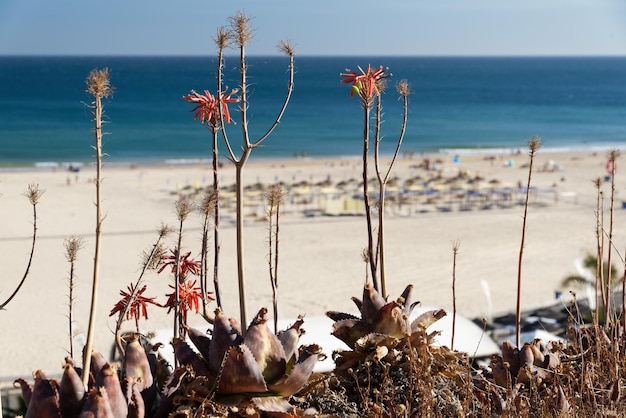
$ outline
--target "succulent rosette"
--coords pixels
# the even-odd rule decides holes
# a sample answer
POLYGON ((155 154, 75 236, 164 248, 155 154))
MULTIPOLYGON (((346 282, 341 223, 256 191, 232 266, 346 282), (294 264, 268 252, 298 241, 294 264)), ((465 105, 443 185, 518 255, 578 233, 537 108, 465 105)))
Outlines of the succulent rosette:
POLYGON ((495 383, 505 388, 509 383, 519 383, 528 384, 532 381, 537 384, 542 383, 551 383, 554 379, 556 369, 561 365, 560 352, 560 347, 558 343, 553 343, 545 344, 540 339, 536 339, 531 342, 526 342, 519 348, 509 341, 505 341, 502 345, 502 354, 493 356, 491 363, 491 369, 495 383))
POLYGON ((176 357, 181 364, 191 369, 196 376, 202 376, 213 389, 218 402, 231 405, 250 398, 261 410, 264 404, 281 405, 288 409, 289 405, 281 400, 298 392, 306 385, 316 363, 323 355, 319 346, 314 344, 298 347, 299 338, 304 331, 301 327, 304 321, 300 317, 292 326, 276 335, 267 326, 267 308, 260 309, 243 336, 237 321, 224 315, 219 307, 215 312, 213 328, 210 336, 190 327, 187 328, 189 337, 197 349, 196 353, 184 340, 174 339, 173 344, 176 357))
POLYGON ((408 320, 414 308, 419 302, 413 301, 413 285, 408 285, 398 299, 388 302, 370 283, 364 287, 362 299, 352 298, 361 314, 360 318, 351 314, 334 311, 329 311, 325 314, 334 321, 332 334, 354 349, 354 351, 341 351, 337 352, 334 359, 338 370, 345 370, 368 357, 378 359, 388 354, 389 350, 409 341, 412 345, 425 344, 430 344, 437 332, 427 334, 426 329, 435 322, 447 314, 441 309, 424 312, 412 321, 408 320))

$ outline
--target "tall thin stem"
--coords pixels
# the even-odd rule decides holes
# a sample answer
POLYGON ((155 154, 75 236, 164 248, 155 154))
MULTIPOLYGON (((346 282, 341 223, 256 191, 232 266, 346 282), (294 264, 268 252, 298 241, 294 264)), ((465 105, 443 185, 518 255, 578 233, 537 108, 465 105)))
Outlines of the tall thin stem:
POLYGON ((453 243, 453 260, 452 283, 453 310, 452 323, 451 350, 454 350, 455 333, 456 325, 456 315, 457 311, 456 306, 456 265, 457 257, 460 245, 458 240, 453 243))
POLYGON ((594 323, 597 327, 599 323, 600 315, 600 308, 598 305, 599 296, 601 296, 602 309, 606 308, 606 304, 604 294, 604 289, 601 266, 602 262, 602 249, 601 244, 602 230, 602 226, 601 222, 602 218, 602 212, 601 204, 602 200, 601 179, 597 177, 594 181, 597 190, 596 207, 596 263, 595 282, 595 297, 594 304, 595 308, 594 323))
POLYGON ((66 258, 70 265, 70 269, 68 281, 68 288, 69 292, 68 297, 68 321, 69 343, 69 349, 70 357, 74 357, 74 345, 73 338, 74 334, 73 327, 73 314, 75 298, 74 294, 75 286, 75 264, 77 257, 78 250, 82 247, 82 238, 78 237, 71 237, 65 241, 64 244, 66 251, 66 258))
POLYGON ((242 152, 238 158, 234 152, 222 123, 222 131, 227 149, 231 160, 235 165, 236 199, 236 246, 240 312, 240 324, 242 333, 245 333, 247 324, 244 258, 243 205, 243 170, 252 150, 260 145, 273 131, 277 127, 290 99, 293 90, 294 68, 293 47, 287 42, 281 42, 278 48, 289 56, 289 81, 286 95, 278 115, 268 130, 256 141, 252 142, 249 137, 247 113, 248 106, 247 91, 247 64, 245 50, 245 46, 253 36, 249 26, 249 18, 240 13, 231 18, 232 31, 235 42, 239 48, 240 94, 240 112, 242 135, 242 152))
POLYGON ((379 150, 380 142, 380 128, 382 108, 380 95, 378 99, 376 112, 375 133, 375 148, 374 155, 376 175, 379 183, 378 240, 377 256, 379 260, 380 284, 381 293, 384 298, 387 298, 385 261, 384 238, 384 223, 386 186, 390 176, 391 171, 398 156, 405 132, 406 128, 408 111, 408 96, 410 93, 410 88, 407 80, 403 80, 398 83, 397 89, 403 99, 403 120, 401 126, 401 130, 392 159, 385 174, 383 175, 380 168, 380 154, 379 150))
POLYGON ((601 202, 600 207, 600 223, 598 232, 600 235, 597 259, 596 264, 597 277, 600 282, 603 306, 603 321, 606 321, 607 313, 607 302, 608 296, 605 285, 604 262, 605 235, 604 232, 604 192, 600 191, 600 198, 601 202))
MULTIPOLYGON (((219 199, 219 187, 218 164, 218 155, 217 132, 213 132, 213 142, 212 146, 213 152, 212 166, 213 170, 213 189, 215 201, 214 210, 214 234, 213 238, 214 248, 213 273, 213 280, 217 306, 222 309, 221 294, 219 284, 219 258, 221 247, 219 235, 220 218, 219 199)), ((206 298, 204 292, 203 297, 203 308, 206 316, 206 298)))
MULTIPOLYGON (((213 182, 213 190, 215 202, 214 209, 214 233, 213 237, 214 249, 213 272, 213 281, 216 298, 216 303, 219 308, 222 308, 221 294, 219 284, 219 259, 221 247, 219 235, 220 218, 219 197, 219 177, 218 172, 219 164, 218 133, 224 124, 224 105, 221 99, 224 93, 223 90, 223 52, 228 42, 229 34, 224 28, 220 28, 216 37, 216 42, 218 46, 217 83, 217 97, 219 109, 219 125, 211 125, 212 139, 212 160, 213 182)), ((206 274, 205 277, 205 289, 203 289, 203 315, 208 318, 206 291, 206 274)))
POLYGON ((91 354, 93 341, 100 274, 101 230, 103 220, 102 213, 101 197, 102 149, 102 118, 103 114, 102 101, 102 97, 108 97, 114 89, 110 86, 109 69, 102 70, 93 70, 89 75, 87 79, 88 90, 94 97, 94 119, 95 141, 94 149, 96 153, 96 177, 94 182, 96 187, 96 217, 95 240, 94 259, 90 311, 86 343, 83 362, 83 384, 87 389, 91 360, 91 354))
POLYGON ((609 151, 609 156, 611 184, 611 193, 609 205, 609 223, 607 261, 607 273, 606 288, 607 302, 605 326, 609 327, 612 321, 611 314, 611 305, 613 296, 612 291, 612 273, 611 269, 613 238, 614 216, 615 188, 615 180, 616 160, 619 154, 616 150, 609 151))
POLYGON ((43 192, 37 185, 30 185, 26 194, 30 201, 33 208, 33 229, 30 254, 25 271, 18 285, 11 295, 0 305, 0 310, 3 310, 19 292, 27 277, 31 266, 34 254, 37 232, 37 215, 36 206, 40 197, 43 192))
POLYGON ((374 257, 373 244, 373 228, 371 214, 371 208, 369 196, 368 175, 369 170, 368 166, 369 152, 369 124, 371 104, 371 98, 367 97, 366 99, 363 99, 364 119, 363 136, 363 153, 362 157, 363 161, 363 171, 362 175, 363 183, 363 194, 367 228, 367 248, 368 258, 373 285, 375 290, 379 291, 377 276, 376 258, 374 257))
POLYGON ((245 281, 243 237, 243 182, 242 178, 243 164, 240 162, 249 157, 249 151, 245 152, 240 161, 236 166, 236 243, 237 265, 240 315, 240 325, 243 333, 246 331, 247 325, 246 298, 245 281))
POLYGON ((523 221, 521 237, 521 241, 518 261, 517 282, 516 320, 516 345, 520 347, 521 338, 520 337, 521 313, 522 271, 523 250, 525 243, 525 239, 528 207, 531 183, 533 163, 535 155, 541 144, 538 137, 534 136, 529 142, 528 146, 530 159, 528 173, 528 178, 526 188, 526 193, 524 207, 523 221))

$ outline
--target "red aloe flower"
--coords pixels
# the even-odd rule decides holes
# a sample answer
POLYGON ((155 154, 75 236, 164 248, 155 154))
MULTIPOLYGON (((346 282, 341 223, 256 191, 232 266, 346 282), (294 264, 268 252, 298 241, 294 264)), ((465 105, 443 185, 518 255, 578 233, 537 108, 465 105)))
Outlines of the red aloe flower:
POLYGON ((226 123, 231 123, 232 121, 227 103, 239 102, 239 98, 231 97, 238 92, 238 89, 233 89, 229 94, 219 93, 219 101, 210 93, 206 90, 204 90, 204 94, 200 94, 193 90, 191 91, 189 95, 183 96, 184 100, 197 104, 195 108, 191 112, 195 112, 194 119, 200 118, 200 122, 204 123, 205 120, 215 126, 219 125, 219 109, 216 110, 218 102, 223 110, 223 118, 226 123))
POLYGON ((194 120, 200 117, 200 121, 202 124, 206 120, 210 120, 212 116, 215 109, 215 104, 216 102, 215 97, 206 90, 204 91, 204 95, 200 94, 193 90, 192 90, 189 95, 183 97, 184 100, 197 104, 197 106, 191 112, 195 111, 194 120))
POLYGON ((234 103, 239 102, 239 98, 232 97, 233 95, 238 93, 238 89, 233 89, 229 94, 225 95, 224 93, 220 93, 220 101, 222 105, 223 111, 223 118, 226 123, 232 123, 227 103, 234 103))
POLYGON ((122 315, 125 310, 126 312, 126 320, 134 318, 137 331, 139 331, 138 321, 142 315, 146 320, 148 319, 147 308, 148 303, 157 306, 163 306, 154 301, 155 297, 148 297, 142 296, 148 286, 145 285, 139 290, 135 294, 131 302, 131 297, 136 289, 132 283, 128 287, 128 292, 121 290, 120 293, 122 299, 118 301, 108 315, 113 316, 116 312, 122 315))
POLYGON ((390 74, 386 74, 387 68, 380 67, 373 71, 369 63, 366 72, 359 66, 357 67, 360 73, 346 69, 347 73, 341 73, 340 76, 345 78, 340 82, 345 83, 352 83, 353 88, 352 88, 350 96, 352 97, 355 92, 359 92, 364 88, 367 97, 371 97, 373 93, 380 94, 377 84, 382 79, 390 77, 390 74))
MULTIPOLYGON (((194 309, 196 313, 198 313, 203 296, 200 286, 196 286, 196 280, 191 281, 186 281, 182 283, 179 283, 179 309, 180 315, 184 323, 187 323, 187 314, 189 310, 194 309)), ((168 308, 167 314, 176 307, 176 293, 172 284, 168 286, 173 289, 172 293, 166 295, 168 298, 167 302, 163 306, 168 308)), ((207 292, 207 296, 208 300, 214 300, 209 294, 212 292, 207 292)))
MULTIPOLYGON (((197 276, 200 274, 201 263, 192 259, 190 256, 192 252, 188 252, 180 257, 179 263, 179 267, 178 276, 181 281, 190 273, 197 276)), ((178 253, 178 249, 170 250, 173 255, 165 255, 160 258, 163 264, 157 273, 161 273, 168 265, 172 265, 171 271, 174 275, 176 272, 176 264, 178 253)))

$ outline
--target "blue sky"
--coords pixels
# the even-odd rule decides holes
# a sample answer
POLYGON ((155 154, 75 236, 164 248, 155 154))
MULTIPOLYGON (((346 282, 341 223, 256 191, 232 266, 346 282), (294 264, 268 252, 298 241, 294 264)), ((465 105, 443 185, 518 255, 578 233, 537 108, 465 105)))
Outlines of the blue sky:
POLYGON ((292 41, 298 55, 626 55, 626 0, 389 0, 385 1, 319 0, 131 0, 0 0, 0 54, 103 55, 211 55, 216 51, 211 39, 218 27, 227 24, 227 18, 240 11, 253 18, 255 37, 248 50, 251 55, 275 54, 278 41, 286 38, 292 41))

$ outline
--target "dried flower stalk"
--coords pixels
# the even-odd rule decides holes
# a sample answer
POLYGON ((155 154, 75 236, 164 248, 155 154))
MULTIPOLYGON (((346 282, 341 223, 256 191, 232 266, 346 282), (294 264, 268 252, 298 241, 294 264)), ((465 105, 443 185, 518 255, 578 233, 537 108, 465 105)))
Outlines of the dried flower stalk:
POLYGON ((529 163, 528 176, 524 206, 523 222, 522 226, 521 241, 518 261, 517 282, 516 320, 516 345, 520 347, 521 304, 522 269, 523 251, 525 243, 526 226, 530 192, 532 174, 533 162, 537 152, 541 145, 541 143, 538 136, 534 136, 528 143, 529 155, 530 159, 529 163))

